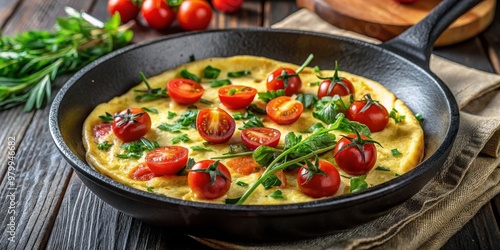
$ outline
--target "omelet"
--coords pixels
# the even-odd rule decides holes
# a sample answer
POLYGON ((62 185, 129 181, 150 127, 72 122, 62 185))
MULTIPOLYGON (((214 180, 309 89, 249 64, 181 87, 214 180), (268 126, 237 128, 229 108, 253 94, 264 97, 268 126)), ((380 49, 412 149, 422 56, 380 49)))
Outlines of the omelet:
MULTIPOLYGON (((230 114, 243 114, 245 110, 229 110, 218 99, 218 87, 211 87, 208 80, 204 79, 201 84, 205 90, 202 97, 203 101, 190 105, 180 105, 168 98, 162 98, 150 101, 136 101, 137 91, 147 89, 143 81, 126 93, 98 106, 90 113, 83 126, 83 138, 87 162, 101 173, 119 182, 137 189, 179 199, 203 202, 224 203, 226 199, 241 197, 248 187, 237 185, 237 183, 253 184, 259 177, 262 171, 244 175, 230 168, 232 181, 229 191, 220 198, 209 200, 199 199, 189 188, 186 176, 171 175, 155 177, 146 181, 134 180, 129 177, 129 172, 144 161, 145 153, 138 158, 123 159, 118 155, 123 154, 122 141, 111 132, 96 137, 95 128, 104 122, 100 117, 106 114, 114 114, 129 108, 141 108, 158 111, 150 114, 152 122, 151 129, 144 137, 150 141, 157 142, 160 146, 173 145, 172 139, 185 134, 186 140, 176 141, 176 145, 189 148, 189 157, 198 161, 220 156, 228 152, 230 145, 237 145, 242 143, 240 136, 241 130, 237 129, 229 141, 222 144, 207 145, 195 128, 190 128, 179 133, 170 133, 157 128, 163 123, 174 123, 181 116, 195 109, 218 107, 225 110, 230 114), (99 149, 98 144, 106 141, 109 146, 105 149, 99 149), (210 148, 210 151, 195 150, 196 147, 210 148)), ((381 144, 376 146, 377 158, 375 166, 366 176, 365 182, 371 187, 385 182, 404 174, 418 165, 424 154, 424 134, 419 121, 406 105, 380 83, 347 72, 339 71, 339 75, 351 81, 354 86, 356 100, 368 93, 388 110, 397 110, 399 116, 405 117, 396 123, 395 119, 390 119, 384 130, 370 134, 373 139, 381 144)), ((185 70, 199 76, 207 66, 220 69, 220 75, 225 76, 227 72, 248 71, 252 73, 232 80, 233 85, 251 86, 259 92, 266 92, 266 77, 277 68, 284 67, 296 70, 300 66, 263 57, 241 55, 227 58, 210 58, 191 62, 147 79, 151 88, 164 88, 169 80, 181 77, 181 71, 185 70)), ((302 193, 297 186, 296 172, 285 173, 287 180, 286 187, 276 186, 267 190, 260 184, 244 203, 264 205, 307 202, 315 199, 302 193), (270 195, 279 189, 282 193, 281 198, 274 198, 270 195)), ((284 144, 285 135, 290 132, 307 136, 306 130, 316 123, 322 122, 312 116, 312 109, 305 109, 299 119, 291 125, 278 125, 262 114, 264 126, 278 129, 281 133, 280 145, 284 144)), ((318 72, 307 66, 299 75, 303 84, 300 93, 317 95, 319 85, 310 83, 319 82, 318 76, 329 77, 333 76, 334 70, 322 70, 318 72)), ((327 152, 320 157, 335 165, 341 175, 341 185, 335 196, 344 194, 349 192, 351 176, 337 167, 333 157, 333 152, 327 152)), ((256 97, 252 103, 265 108, 265 103, 256 97)), ((333 131, 338 140, 346 132, 341 131, 333 131)), ((242 127, 245 120, 236 120, 236 128, 242 127)), ((221 163, 225 164, 229 159, 222 159, 221 163)))

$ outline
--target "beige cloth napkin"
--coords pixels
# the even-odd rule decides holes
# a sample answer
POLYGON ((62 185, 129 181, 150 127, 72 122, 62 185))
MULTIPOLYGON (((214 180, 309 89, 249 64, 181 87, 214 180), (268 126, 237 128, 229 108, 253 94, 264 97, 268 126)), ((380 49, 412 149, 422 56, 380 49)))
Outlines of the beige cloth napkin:
MULTIPOLYGON (((196 239, 214 248, 255 249, 319 249, 323 248, 334 249, 364 249, 368 248, 387 249, 414 249, 418 248, 429 249, 437 249, 444 245, 448 239, 466 224, 484 204, 500 193, 500 157, 500 95, 500 91, 494 89, 500 88, 500 76, 465 67, 433 55, 431 62, 431 68, 450 88, 454 94, 461 109, 461 121, 458 135, 449 157, 442 169, 419 193, 387 215, 358 227, 331 235, 307 240, 273 243, 233 243, 204 239, 196 239)), ((272 27, 274 28, 303 29, 352 37, 373 42, 377 41, 330 25, 308 10, 302 9, 272 27)))

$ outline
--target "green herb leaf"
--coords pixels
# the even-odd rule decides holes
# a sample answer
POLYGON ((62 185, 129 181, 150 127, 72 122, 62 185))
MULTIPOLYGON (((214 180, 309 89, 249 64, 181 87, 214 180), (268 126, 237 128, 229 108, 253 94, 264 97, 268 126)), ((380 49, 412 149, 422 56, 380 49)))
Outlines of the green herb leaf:
POLYGON ((284 89, 280 89, 276 91, 275 90, 271 90, 266 92, 258 92, 258 99, 262 100, 267 103, 268 102, 275 98, 279 97, 280 96, 284 96, 285 94, 285 93, 284 89))
POLYGON ((383 171, 390 171, 390 168, 382 166, 378 166, 374 169, 376 170, 383 171))
POLYGON ((199 146, 194 145, 196 146, 193 146, 189 147, 193 150, 198 151, 213 151, 213 149, 212 148, 208 148, 199 146))
POLYGON ((179 136, 177 136, 171 139, 172 144, 176 144, 180 142, 189 142, 190 140, 187 134, 183 134, 179 136))
POLYGON ((315 81, 317 82, 311 82, 306 85, 310 87, 314 86, 318 86, 322 83, 319 81, 315 81))
POLYGON ((248 128, 257 127, 264 127, 264 124, 262 122, 262 118, 261 118, 257 116, 252 116, 250 119, 245 122, 244 121, 243 127, 239 128, 241 130, 248 128))
POLYGON ((174 117, 178 115, 174 112, 170 111, 168 111, 168 113, 167 118, 170 119, 174 118, 174 117))
POLYGON ((189 111, 181 115, 177 121, 175 122, 184 126, 188 126, 194 128, 196 128, 196 120, 198 113, 198 111, 196 110, 189 110, 189 111))
POLYGON ((267 114, 265 109, 263 109, 259 107, 255 104, 251 104, 246 107, 246 110, 252 112, 256 114, 265 114, 263 115, 267 114))
POLYGON ((105 115, 102 115, 98 117, 104 121, 104 122, 108 123, 112 123, 114 119, 113 115, 109 114, 111 113, 106 112, 105 115))
POLYGON ((352 177, 350 180, 350 192, 352 193, 360 191, 365 189, 368 188, 368 184, 365 182, 366 176, 367 175, 361 175, 363 176, 356 177, 352 177))
POLYGON ((237 181, 236 184, 237 185, 242 187, 246 187, 249 185, 246 183, 241 181, 237 181))
POLYGON ((157 128, 163 131, 166 131, 172 133, 180 133, 181 131, 182 130, 186 130, 190 128, 187 126, 185 126, 179 123, 172 124, 166 123, 161 123, 157 128))
POLYGON ((415 118, 420 122, 418 123, 422 123, 424 119, 423 118, 422 114, 418 113, 415 115, 415 118))
POLYGON ((270 198, 279 199, 284 199, 284 196, 281 190, 277 190, 275 191, 269 195, 270 198))
POLYGON ((221 87, 226 85, 230 85, 232 84, 230 80, 228 79, 222 79, 220 80, 214 80, 209 83, 210 87, 214 88, 221 87))
POLYGON ((109 141, 105 141, 97 143, 97 148, 100 150, 108 150, 112 145, 113 147, 113 144, 108 142, 109 141))
POLYGON ((305 109, 306 108, 309 109, 309 108, 313 108, 316 103, 318 102, 318 98, 317 95, 311 94, 303 94, 301 93, 297 95, 296 100, 300 101, 303 105, 305 109))
POLYGON ((206 67, 203 72, 203 77, 209 79, 214 79, 218 78, 219 74, 220 74, 221 70, 213 67, 209 65, 209 66, 206 67))
POLYGON ((243 70, 241 71, 229 72, 227 73, 227 77, 233 78, 237 78, 241 77, 252 74, 250 70, 243 70))
POLYGON ((332 96, 334 97, 328 96, 324 97, 315 104, 315 109, 312 116, 328 124, 332 123, 336 120, 336 116, 340 113, 344 112, 346 110, 346 106, 342 100, 338 95, 332 96))
POLYGON ((394 108, 390 111, 389 116, 389 117, 393 119, 394 120, 396 124, 401 122, 405 117, 404 115, 400 115, 398 111, 394 108))
POLYGON ((391 149, 391 152, 393 156, 397 156, 402 155, 401 151, 400 153, 399 150, 395 148, 396 149, 391 149))
POLYGON ((307 130, 303 131, 300 132, 302 133, 313 133, 318 130, 320 129, 324 129, 325 128, 323 124, 319 122, 316 123, 310 126, 307 130))
POLYGON ((255 162, 262 166, 266 166, 270 163, 275 159, 276 153, 281 153, 282 151, 272 147, 266 146, 259 146, 258 148, 254 150, 252 156, 255 162))
POLYGON ((201 78, 192 73, 185 69, 182 69, 180 73, 182 77, 186 79, 190 79, 198 83, 202 82, 201 81, 201 78))
POLYGON ((147 187, 147 191, 151 193, 154 193, 154 187, 147 187))
POLYGON ((142 136, 139 140, 123 144, 119 147, 123 149, 125 153, 121 154, 117 154, 116 156, 123 159, 134 158, 140 158, 143 154, 144 151, 150 151, 154 149, 159 147, 159 146, 158 142, 154 141, 152 142, 143 137, 142 136))
POLYGON ((141 93, 135 97, 135 100, 139 102, 144 101, 150 101, 155 100, 161 98, 166 98, 170 97, 168 96, 166 88, 151 88, 150 84, 145 76, 142 72, 139 72, 140 76, 142 80, 145 84, 147 88, 146 90, 141 90, 135 89, 134 92, 139 93, 141 93))
POLYGON ((203 98, 202 97, 199 101, 204 104, 208 105, 212 105, 214 103, 211 101, 207 100, 203 98))
POLYGON ((225 204, 237 204, 237 203, 240 199, 240 197, 236 198, 231 198, 225 199, 225 204))
POLYGON ((262 184, 266 190, 267 190, 275 186, 280 186, 282 183, 279 178, 278 179, 275 175, 271 175, 262 182, 262 184))
POLYGON ((154 108, 150 108, 142 107, 141 109, 149 113, 158 114, 159 114, 159 111, 158 110, 154 108))

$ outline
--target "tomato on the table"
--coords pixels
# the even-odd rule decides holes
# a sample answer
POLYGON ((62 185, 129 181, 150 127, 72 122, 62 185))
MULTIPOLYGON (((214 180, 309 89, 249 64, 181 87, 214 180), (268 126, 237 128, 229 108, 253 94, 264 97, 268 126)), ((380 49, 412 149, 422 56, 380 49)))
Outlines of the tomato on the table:
POLYGON ((300 78, 297 73, 293 70, 289 68, 279 68, 274 71, 270 74, 269 74, 267 78, 266 85, 268 91, 272 90, 276 91, 281 89, 285 89, 285 95, 288 96, 299 93, 302 86, 302 82, 300 78))
POLYGON ((243 3, 243 0, 212 0, 212 3, 215 8, 220 11, 228 13, 232 13, 240 9, 243 3))
POLYGON ((311 197, 315 198, 326 197, 334 195, 338 190, 340 186, 340 175, 338 171, 330 162, 323 160, 319 160, 317 165, 317 169, 310 169, 306 164, 300 168, 297 174, 297 183, 300 190, 305 194, 311 197))
POLYGON ((365 136, 360 136, 356 134, 351 134, 344 137, 338 141, 336 146, 333 152, 335 160, 337 166, 348 174, 357 176, 366 174, 373 168, 376 162, 377 158, 377 151, 375 145, 376 142, 372 140, 365 136))
POLYGON ((219 99, 223 105, 230 109, 239 109, 244 108, 250 104, 251 104, 254 99, 255 95, 257 94, 257 90, 254 88, 245 86, 237 85, 229 85, 221 87, 218 91, 219 99))
POLYGON ((299 119, 303 111, 303 104, 299 101, 295 100, 288 96, 280 96, 270 101, 266 106, 266 110, 268 117, 276 123, 282 125, 286 125, 291 124, 299 119))
POLYGON ((226 163, 227 167, 231 168, 234 171, 243 175, 250 175, 251 173, 258 172, 262 170, 262 166, 261 166, 256 162, 255 161, 251 155, 247 155, 249 156, 243 156, 231 159, 226 163))
POLYGON ((141 10, 142 15, 149 27, 156 29, 163 29, 168 27, 172 24, 176 17, 176 15, 172 8, 167 4, 167 1, 163 0, 145 0, 142 5, 141 10))
POLYGON ((212 16, 212 8, 208 2, 200 0, 185 0, 179 5, 177 12, 177 19, 181 27, 185 30, 191 31, 194 30, 203 30, 207 28, 210 23, 212 16))
POLYGON ((194 103, 201 99, 202 95, 203 95, 204 91, 203 87, 198 83, 190 79, 177 78, 170 80, 167 84, 167 90, 169 95, 176 103, 185 105, 189 105, 194 103))
POLYGON ((209 108, 201 109, 198 113, 196 121, 196 127, 201 137, 205 140, 214 144, 223 143, 227 142, 232 136, 235 130, 236 125, 233 117, 225 111, 217 107, 209 108))
POLYGON ((129 142, 134 141, 139 139, 143 136, 147 134, 151 127, 151 118, 147 112, 139 108, 129 108, 119 113, 114 115, 112 126, 113 132, 118 138, 124 142, 129 142))
POLYGON ((349 120, 359 122, 368 126, 371 132, 379 132, 385 128, 389 120, 389 115, 387 109, 381 104, 377 101, 373 100, 369 94, 366 94, 362 100, 357 101, 353 102, 346 112, 346 116, 349 120))
POLYGON ((134 180, 141 181, 148 181, 157 176, 153 173, 145 162, 144 162, 142 163, 141 163, 135 167, 129 172, 128 177, 134 180))
POLYGON ((241 138, 243 142, 250 150, 254 150, 258 147, 262 145, 264 146, 277 147, 280 140, 281 132, 277 129, 265 127, 251 127, 253 128, 248 128, 241 131, 241 138))
POLYGON ((165 175, 175 175, 187 164, 188 160, 188 154, 189 152, 187 148, 180 146, 164 146, 159 148, 154 149, 147 153, 145 160, 148 166, 154 174, 158 176, 165 175))
POLYGON ((231 176, 229 171, 226 166, 218 161, 208 160, 203 160, 194 164, 188 173, 188 184, 192 192, 195 193, 198 198, 203 199, 215 199, 220 197, 226 194, 230 187, 231 180, 231 176), (215 178, 211 177, 215 175, 215 178))
POLYGON ((121 22, 124 23, 129 21, 135 19, 140 11, 140 6, 141 8, 139 1, 135 0, 109 0, 107 6, 109 14, 112 15, 118 12, 120 15, 121 22))

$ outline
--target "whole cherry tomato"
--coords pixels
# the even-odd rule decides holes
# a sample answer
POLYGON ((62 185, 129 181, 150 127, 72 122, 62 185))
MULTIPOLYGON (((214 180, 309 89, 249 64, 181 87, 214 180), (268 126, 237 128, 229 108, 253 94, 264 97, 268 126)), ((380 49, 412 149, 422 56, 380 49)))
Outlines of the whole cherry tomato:
POLYGON ((295 71, 289 68, 279 68, 274 71, 270 74, 269 74, 267 78, 266 85, 268 91, 272 90, 276 91, 281 89, 285 89, 285 95, 290 96, 297 93, 301 90, 302 84, 301 80, 295 71))
POLYGON ((243 142, 250 150, 254 150, 261 145, 273 147, 277 147, 280 140, 281 133, 278 129, 263 127, 251 127, 253 128, 248 128, 241 131, 241 138, 243 142))
POLYGON ((212 16, 212 9, 209 3, 201 0, 185 0, 179 5, 177 13, 177 19, 181 27, 185 30, 191 31, 194 30, 202 30, 207 29, 210 23, 212 16))
POLYGON ((311 197, 315 198, 326 197, 334 195, 338 190, 340 186, 340 175, 338 171, 330 162, 323 160, 319 160, 317 166, 313 167, 316 169, 311 169, 307 164, 300 168, 297 174, 297 183, 300 190, 305 194, 311 197))
POLYGON ((236 11, 241 8, 242 4, 243 4, 243 0, 212 0, 212 3, 215 8, 220 11, 228 13, 232 13, 236 11))
POLYGON ((156 29, 163 29, 169 27, 174 21, 176 16, 174 11, 169 6, 165 0, 145 0, 142 5, 141 10, 142 15, 149 27, 156 29))
POLYGON ((318 93, 318 98, 320 99, 325 96, 331 96, 340 95, 338 96, 354 95, 355 92, 353 84, 346 78, 338 76, 338 64, 336 61, 335 65, 335 69, 333 77, 327 78, 319 78, 323 80, 319 86, 318 93))
POLYGON ((187 163, 188 159, 188 149, 184 147, 180 146, 165 146, 158 148, 154 149, 147 153, 145 160, 148 166, 151 170, 156 176, 167 175, 174 175, 180 171, 187 163))
POLYGON ((245 86, 235 85, 226 85, 228 86, 221 87, 218 91, 219 99, 223 105, 230 109, 239 109, 244 108, 250 104, 251 104, 254 99, 255 95, 257 94, 257 90, 254 88, 245 86))
POLYGON ((377 132, 383 130, 386 126, 389 120, 389 115, 387 109, 381 104, 377 101, 374 101, 368 93, 362 100, 353 102, 346 112, 346 116, 349 120, 359 122, 368 126, 371 132, 377 132))
POLYGON ((334 157, 338 167, 347 173, 351 175, 357 175, 355 176, 363 175, 369 172, 374 166, 376 162, 377 158, 377 151, 374 143, 378 143, 371 140, 365 136, 359 136, 355 134, 351 134, 340 139, 337 144, 333 151, 334 157))
POLYGON ((220 197, 226 194, 230 187, 231 180, 231 176, 226 166, 218 161, 208 160, 202 160, 193 165, 191 169, 189 170, 187 178, 188 178, 188 184, 192 192, 195 193, 198 198, 203 199, 215 199, 220 197), (212 178, 213 175, 216 178, 212 178))
POLYGON ((202 95, 203 95, 204 91, 203 87, 198 83, 192 80, 188 79, 183 79, 179 78, 171 80, 167 83, 167 90, 169 95, 176 103, 185 105, 189 105, 194 103, 201 99, 202 95))
POLYGON ((196 121, 196 127, 200 135, 203 139, 207 141, 215 144, 227 142, 232 136, 235 130, 236 125, 233 117, 222 109, 217 107, 213 108, 209 108, 201 109, 198 113, 196 121))
POLYGON ((302 103, 288 96, 281 96, 271 100, 266 106, 266 110, 268 117, 276 123, 282 125, 287 125, 293 123, 299 119, 302 113, 304 108, 302 103))
POLYGON ((140 3, 136 0, 109 0, 107 6, 109 14, 112 15, 116 13, 117 11, 120 15, 121 23, 125 23, 136 18, 140 10, 140 3))
POLYGON ((114 133, 118 138, 124 142, 129 142, 134 141, 139 139, 143 136, 150 130, 151 126, 151 120, 149 114, 145 111, 141 109, 137 108, 129 108, 115 115, 113 120, 112 127, 114 133))

